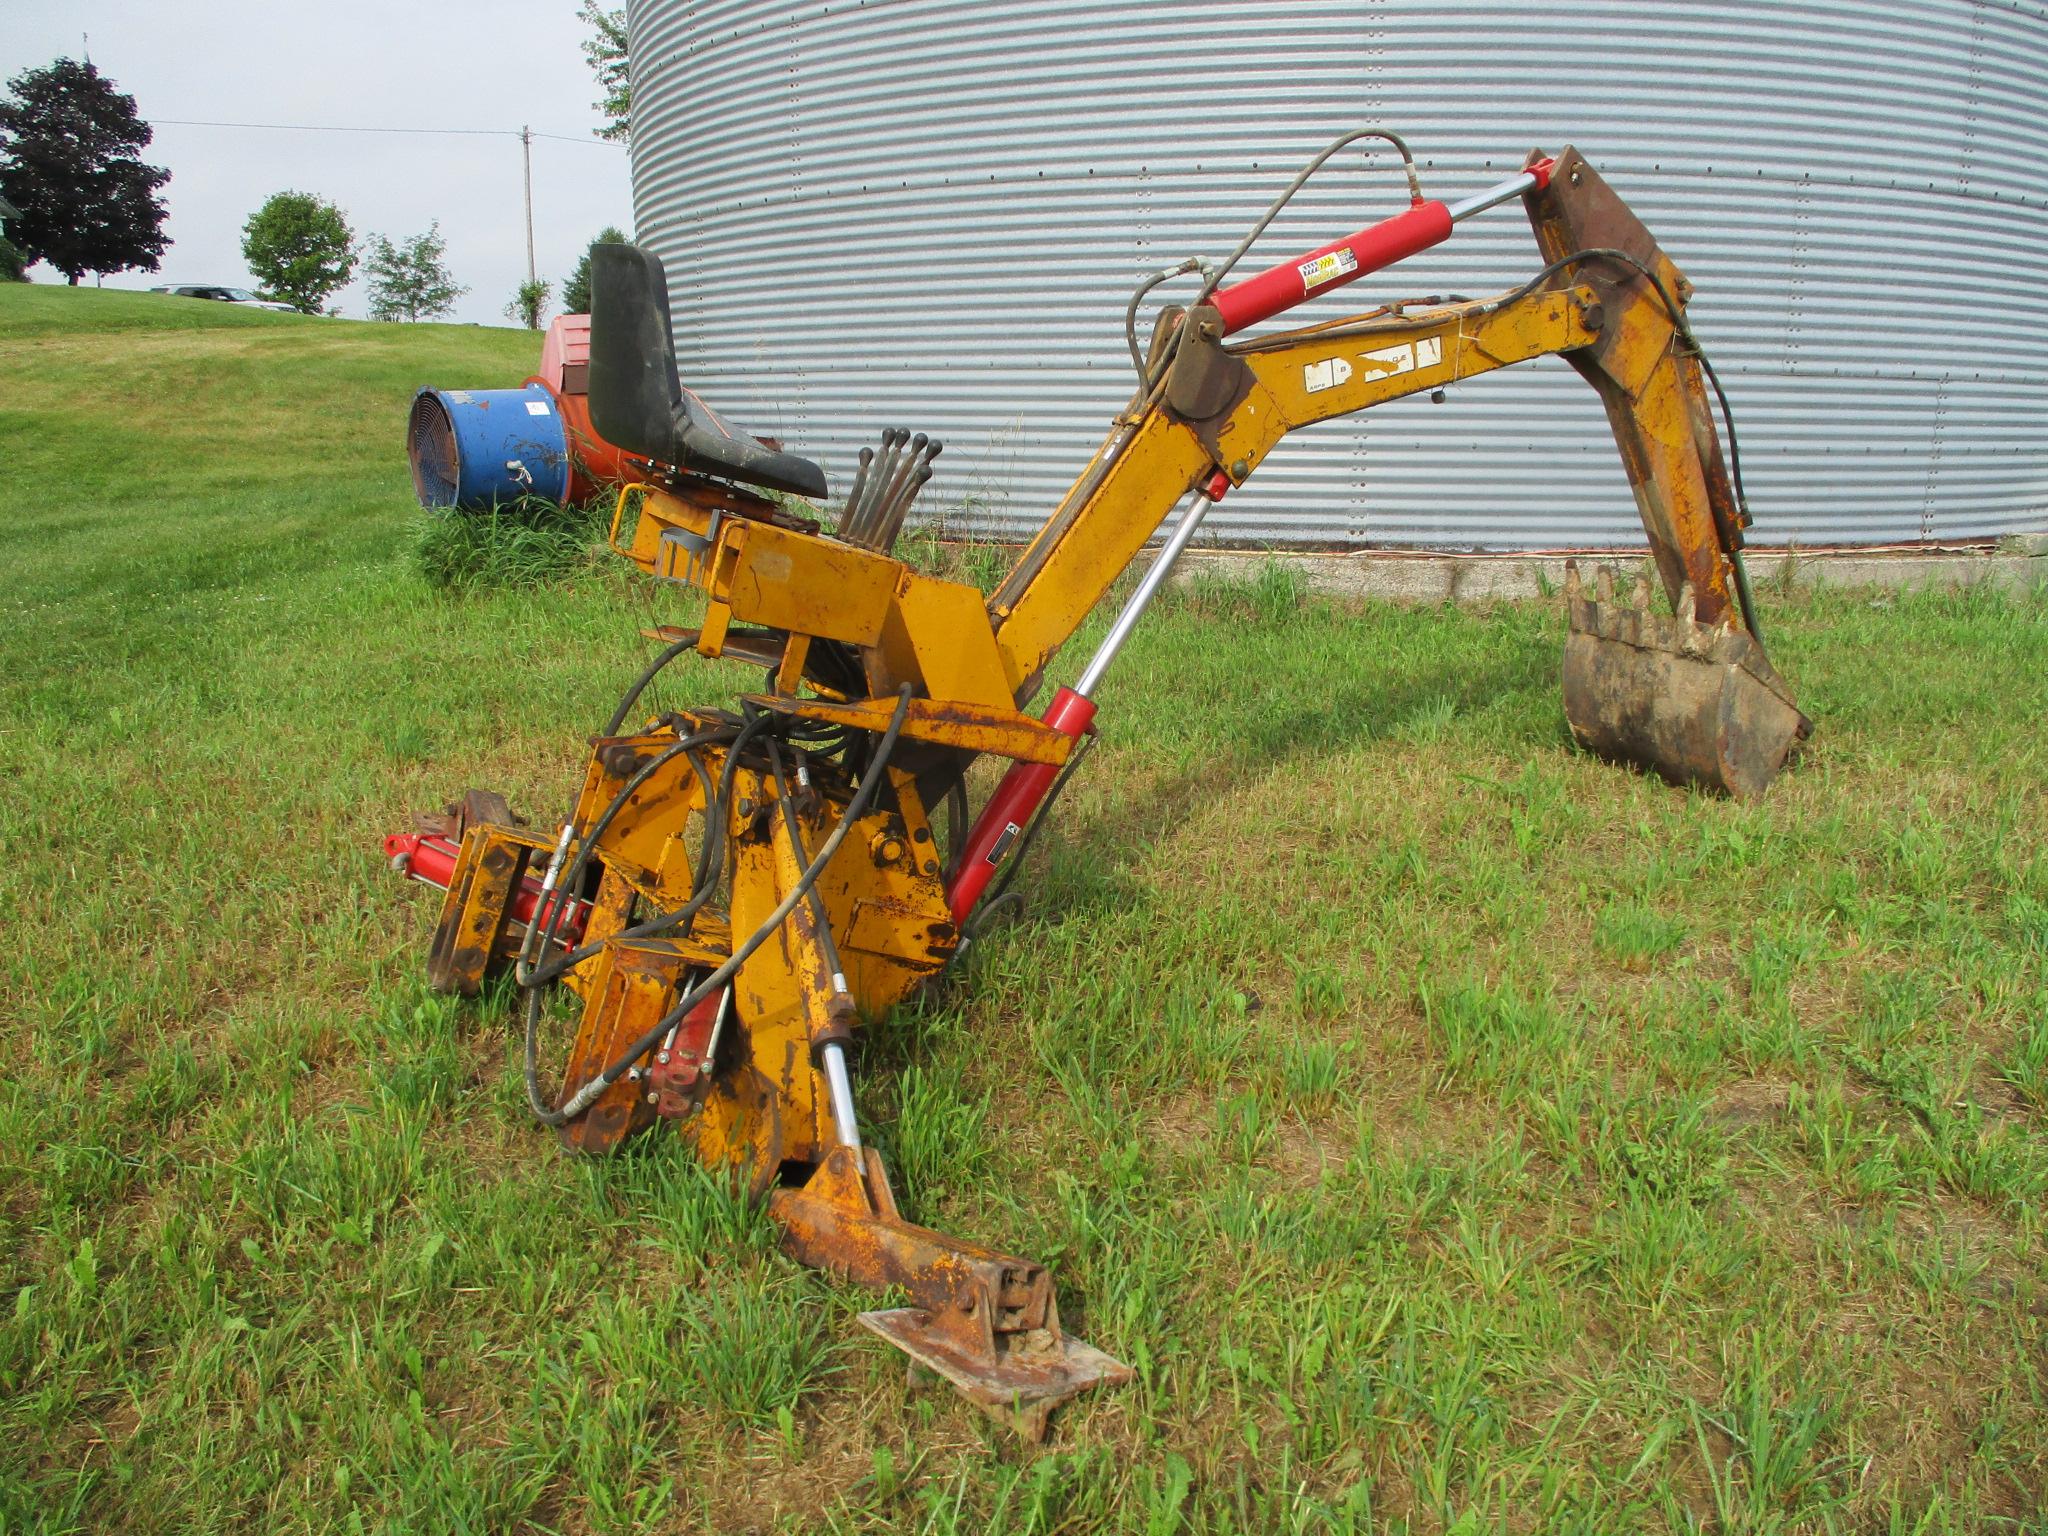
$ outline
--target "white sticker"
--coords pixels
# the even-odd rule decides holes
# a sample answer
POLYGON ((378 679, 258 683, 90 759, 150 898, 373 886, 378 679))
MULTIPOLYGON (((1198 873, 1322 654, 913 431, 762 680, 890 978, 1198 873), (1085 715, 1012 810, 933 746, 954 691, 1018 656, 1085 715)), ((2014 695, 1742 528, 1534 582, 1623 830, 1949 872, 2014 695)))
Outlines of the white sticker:
POLYGON ((1312 394, 1332 388, 1349 381, 1354 373, 1352 365, 1343 358, 1339 357, 1304 366, 1304 385, 1306 393, 1312 394))
POLYGON ((1298 264, 1298 269, 1306 292, 1356 271, 1358 266, 1357 258, 1351 248, 1345 247, 1298 264))
POLYGON ((1397 376, 1414 370, 1439 365, 1442 359, 1442 338, 1429 336, 1414 343, 1405 343, 1361 353, 1361 361, 1372 365, 1375 377, 1397 376))
POLYGON ((526 406, 528 414, 532 416, 546 416, 551 413, 547 402, 537 401, 527 401, 526 406))

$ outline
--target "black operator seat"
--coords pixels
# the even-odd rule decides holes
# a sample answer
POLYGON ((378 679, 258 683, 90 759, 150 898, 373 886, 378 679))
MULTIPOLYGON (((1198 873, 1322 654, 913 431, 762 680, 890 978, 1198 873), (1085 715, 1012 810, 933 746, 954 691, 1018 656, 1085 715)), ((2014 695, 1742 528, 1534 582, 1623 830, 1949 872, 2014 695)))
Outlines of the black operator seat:
POLYGON ((592 307, 588 387, 592 425, 600 437, 626 452, 677 468, 715 475, 763 488, 822 499, 827 489, 823 470, 811 460, 771 448, 733 427, 696 394, 681 386, 674 351, 667 282, 661 261, 651 252, 633 245, 606 243, 592 247, 592 307))
POLYGON ((810 459, 768 447, 757 439, 731 426, 693 390, 679 385, 682 410, 679 419, 679 443, 687 457, 679 467, 698 469, 745 483, 820 499, 828 493, 823 469, 810 459))

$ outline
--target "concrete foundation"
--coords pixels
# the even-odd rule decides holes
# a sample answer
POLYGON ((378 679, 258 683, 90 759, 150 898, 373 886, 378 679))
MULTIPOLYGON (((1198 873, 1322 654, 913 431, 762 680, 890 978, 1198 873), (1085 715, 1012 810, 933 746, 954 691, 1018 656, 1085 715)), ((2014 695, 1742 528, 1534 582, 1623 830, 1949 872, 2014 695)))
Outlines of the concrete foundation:
MULTIPOLYGON (((1624 550, 1515 554, 1469 554, 1384 550, 1323 553, 1200 549, 1186 552, 1174 580, 1248 580, 1273 563, 1300 574, 1310 591, 1325 595, 1424 603, 1536 599, 1561 592, 1568 560, 1577 559, 1583 572, 1605 563, 1624 576, 1649 567, 1646 553, 1624 550)), ((2048 586, 2048 538, 2034 537, 1981 546, 1827 550, 1822 552, 1759 548, 1745 552, 1751 582, 1763 593, 1785 585, 1899 590, 1967 586, 1986 582, 2016 590, 2048 586)))

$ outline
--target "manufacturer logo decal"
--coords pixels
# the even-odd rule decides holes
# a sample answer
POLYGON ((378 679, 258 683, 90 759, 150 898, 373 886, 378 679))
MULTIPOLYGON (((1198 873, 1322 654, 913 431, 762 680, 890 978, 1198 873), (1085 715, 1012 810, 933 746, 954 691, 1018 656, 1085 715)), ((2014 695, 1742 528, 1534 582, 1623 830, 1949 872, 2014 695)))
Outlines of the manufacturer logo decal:
POLYGON ((1440 337, 1428 337, 1411 344, 1405 343, 1366 352, 1360 355, 1361 361, 1367 364, 1374 376, 1382 377, 1401 375, 1420 368, 1436 366, 1442 362, 1442 341, 1440 337))
POLYGON ((1306 393, 1313 394, 1335 387, 1349 381, 1355 373, 1352 366, 1345 358, 1337 357, 1304 366, 1304 387, 1306 393))
MULTIPOLYGON (((1371 378, 1391 377, 1442 364, 1443 344, 1441 337, 1427 337, 1412 343, 1403 343, 1358 354, 1371 378)), ((1304 393, 1313 394, 1343 385, 1354 377, 1355 367, 1344 357, 1335 357, 1303 366, 1304 393)))

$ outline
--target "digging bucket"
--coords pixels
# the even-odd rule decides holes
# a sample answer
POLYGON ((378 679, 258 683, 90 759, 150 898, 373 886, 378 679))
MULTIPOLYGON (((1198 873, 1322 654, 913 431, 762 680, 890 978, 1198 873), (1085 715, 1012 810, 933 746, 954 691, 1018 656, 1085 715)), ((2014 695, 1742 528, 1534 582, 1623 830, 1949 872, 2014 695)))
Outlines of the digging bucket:
POLYGON ((1568 567, 1566 593, 1570 624, 1562 668, 1565 713, 1575 741, 1596 755, 1651 771, 1675 785, 1701 785, 1742 799, 1762 794, 1812 728, 1755 638, 1729 615, 1713 625, 1697 623, 1691 586, 1682 587, 1674 615, 1651 612, 1649 583, 1638 582, 1629 602, 1616 602, 1612 571, 1599 568, 1593 595, 1586 592, 1575 564, 1568 567))

